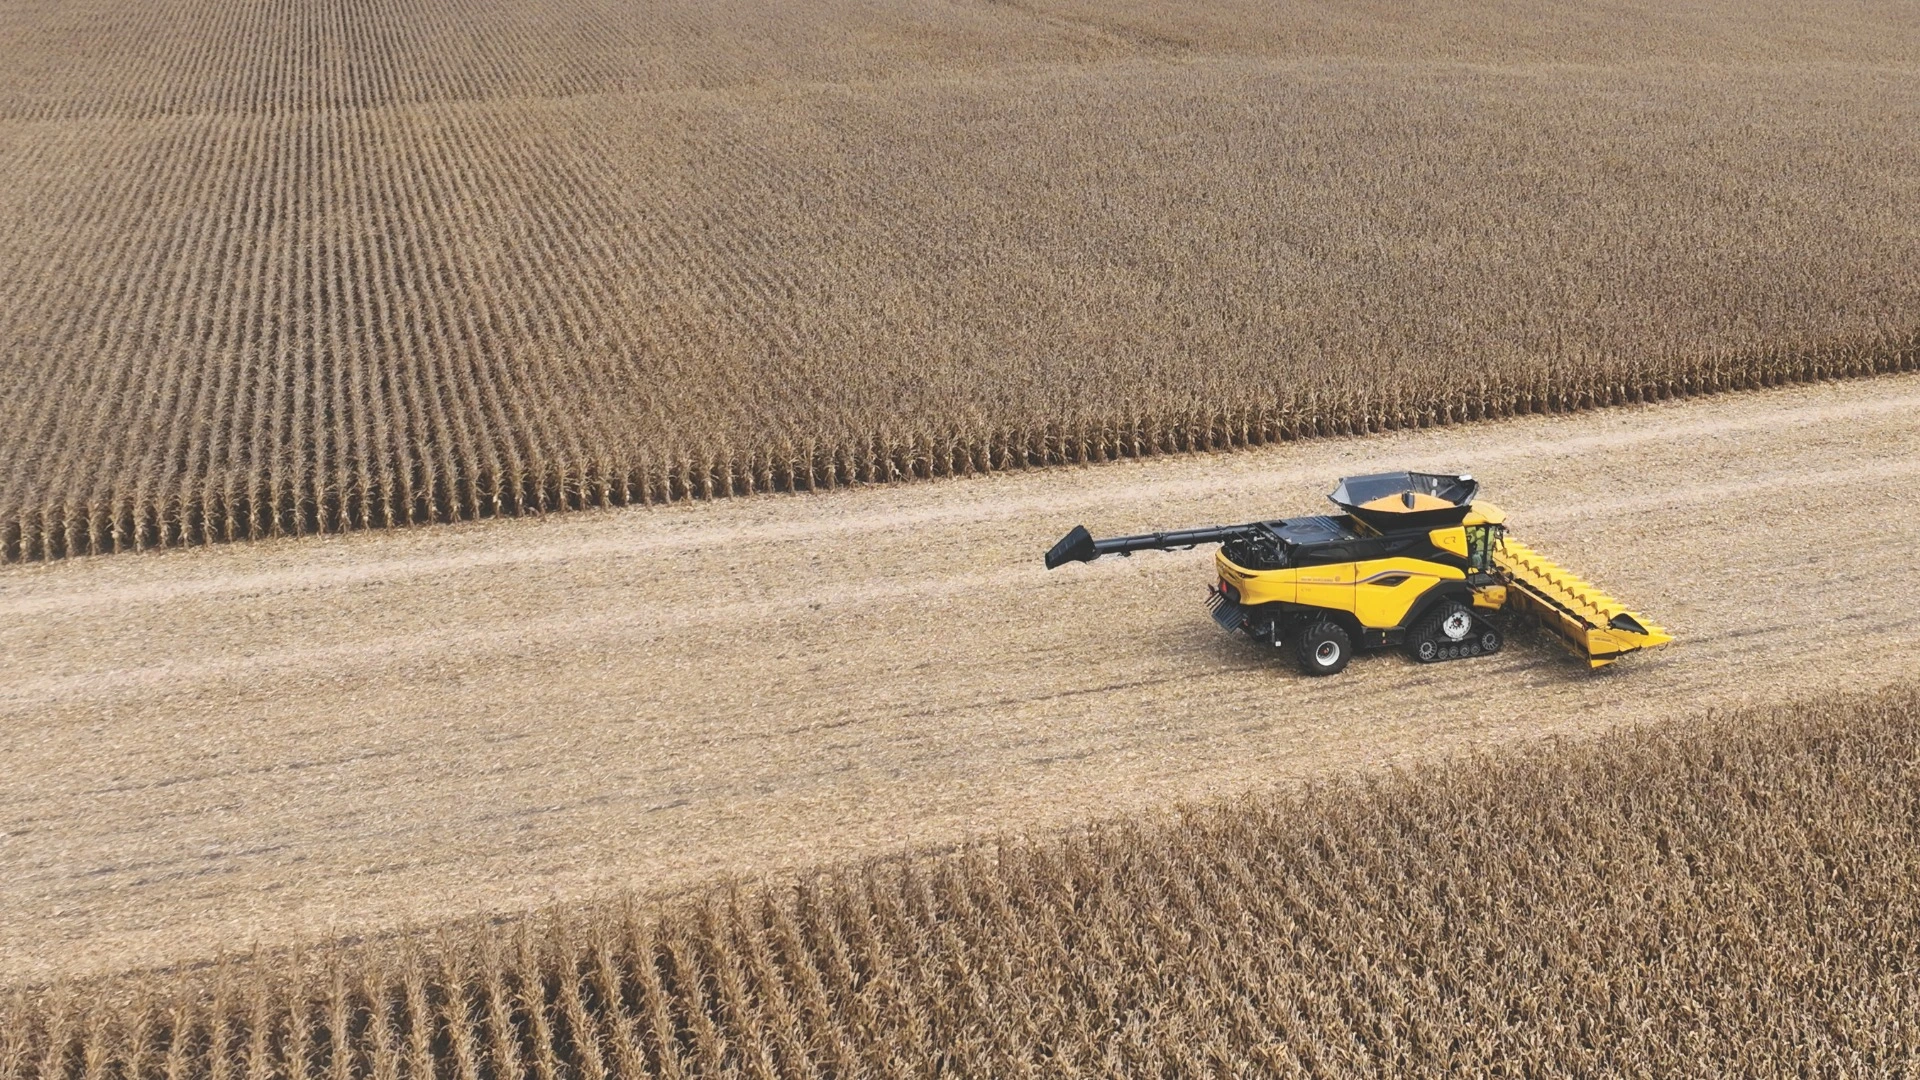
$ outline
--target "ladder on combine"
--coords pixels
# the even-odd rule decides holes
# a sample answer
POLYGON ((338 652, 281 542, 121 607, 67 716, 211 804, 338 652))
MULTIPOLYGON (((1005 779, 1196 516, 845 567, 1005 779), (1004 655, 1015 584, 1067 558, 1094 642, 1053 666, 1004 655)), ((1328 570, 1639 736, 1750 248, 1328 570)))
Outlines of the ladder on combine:
POLYGON ((1492 549, 1492 561, 1508 587, 1507 606, 1531 614, 1593 668, 1605 667, 1627 653, 1673 641, 1663 629, 1645 621, 1612 598, 1508 535, 1492 549))

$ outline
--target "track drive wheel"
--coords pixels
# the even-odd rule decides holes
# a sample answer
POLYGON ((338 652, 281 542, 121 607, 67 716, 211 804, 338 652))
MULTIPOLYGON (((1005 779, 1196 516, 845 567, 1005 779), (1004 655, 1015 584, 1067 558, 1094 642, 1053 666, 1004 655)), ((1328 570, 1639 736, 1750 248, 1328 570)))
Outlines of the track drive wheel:
POLYGON ((1338 623, 1323 620, 1298 636, 1296 643, 1297 660, 1303 673, 1312 676, 1334 675, 1344 670, 1351 658, 1353 649, 1350 636, 1338 623))
POLYGON ((1483 619, 1476 619, 1479 624, 1478 633, 1479 651, 1480 655, 1491 655, 1500 651, 1504 643, 1503 636, 1500 632, 1483 619))
POLYGON ((1407 640, 1408 653, 1418 662, 1431 663, 1495 653, 1503 646, 1503 638, 1497 629, 1463 605, 1451 601, 1439 605, 1418 624, 1407 640))

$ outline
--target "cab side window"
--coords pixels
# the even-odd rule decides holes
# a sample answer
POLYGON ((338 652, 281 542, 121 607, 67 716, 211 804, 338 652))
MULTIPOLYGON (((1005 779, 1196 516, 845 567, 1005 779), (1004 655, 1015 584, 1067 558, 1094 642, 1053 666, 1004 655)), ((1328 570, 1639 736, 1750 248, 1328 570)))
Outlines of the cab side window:
POLYGON ((1468 564, 1473 571, 1489 572, 1492 546, 1497 542, 1495 535, 1496 525, 1466 526, 1465 531, 1468 550, 1468 564))

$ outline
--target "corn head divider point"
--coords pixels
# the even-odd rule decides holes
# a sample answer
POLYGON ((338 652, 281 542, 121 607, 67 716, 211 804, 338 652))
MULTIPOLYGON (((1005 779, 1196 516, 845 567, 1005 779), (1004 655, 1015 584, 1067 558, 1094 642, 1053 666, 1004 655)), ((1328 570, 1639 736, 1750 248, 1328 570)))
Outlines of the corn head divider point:
POLYGON ((1219 626, 1276 649, 1291 643, 1304 673, 1329 676, 1344 669, 1355 650, 1402 646, 1416 662, 1431 663, 1497 653, 1505 634, 1488 616, 1505 610, 1533 617, 1593 669, 1609 665, 1628 653, 1668 643, 1671 635, 1506 533, 1505 514, 1491 503, 1474 504, 1479 484, 1469 475, 1398 472, 1343 478, 1329 497, 1344 513, 1156 533, 1099 540, 1078 525, 1046 554, 1047 568, 1142 550, 1168 550, 1218 542, 1218 582, 1209 589, 1209 605, 1219 626))

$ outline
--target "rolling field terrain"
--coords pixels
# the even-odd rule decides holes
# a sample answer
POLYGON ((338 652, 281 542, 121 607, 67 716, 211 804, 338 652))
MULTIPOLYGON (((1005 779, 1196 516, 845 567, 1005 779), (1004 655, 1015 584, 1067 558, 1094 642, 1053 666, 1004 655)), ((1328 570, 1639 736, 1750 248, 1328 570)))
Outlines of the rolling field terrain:
POLYGON ((0 726, 26 734, 0 745, 0 973, 12 980, 112 971, 326 932, 362 931, 635 888, 650 891, 1011 829, 1022 830, 1561 733, 1580 733, 1696 710, 1883 685, 1909 669, 1920 635, 1920 571, 1909 556, 1920 538, 1920 376, 1900 376, 1678 403, 931 485, 740 501, 7 568, 0 576, 0 726), (1314 681, 1216 630, 1201 606, 1210 552, 1151 554, 1044 572, 1040 554, 1076 521, 1107 534, 1316 511, 1337 475, 1403 466, 1472 468, 1522 537, 1673 630, 1678 644, 1591 674, 1529 635, 1495 658, 1422 668, 1395 654, 1359 658, 1343 677, 1314 681))
POLYGON ((1920 325, 1920 27, 1900 3, 1444 4, 1140 3, 806 0, 797 3, 377 0, 232 5, 222 0, 90 0, 0 7, 0 496, 0 559, 15 560, 1026 466, 1562 409, 1914 366, 1920 325))

